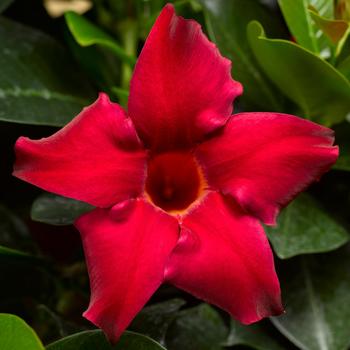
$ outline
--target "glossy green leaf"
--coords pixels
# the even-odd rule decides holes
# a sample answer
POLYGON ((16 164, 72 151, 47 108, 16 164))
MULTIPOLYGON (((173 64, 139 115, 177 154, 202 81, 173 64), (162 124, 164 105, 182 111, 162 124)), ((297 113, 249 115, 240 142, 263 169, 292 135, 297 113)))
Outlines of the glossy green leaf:
POLYGON ((253 0, 199 0, 205 9, 207 30, 212 41, 217 44, 221 53, 232 60, 232 74, 234 78, 242 83, 244 88, 244 92, 240 100, 242 101, 246 109, 260 109, 278 111, 283 111, 282 103, 283 99, 259 67, 250 48, 245 34, 247 25, 250 21, 255 19, 260 21, 266 25, 272 33, 280 33, 279 20, 257 1, 253 0))
POLYGON ((71 335, 55 342, 46 347, 46 350, 164 350, 166 349, 153 340, 146 336, 128 331, 124 332, 119 341, 115 346, 112 346, 106 339, 103 333, 99 330, 92 331, 87 331, 71 335))
POLYGON ((31 327, 30 327, 20 318, 14 315, 8 314, 0 314, 0 350, 45 350, 41 342, 31 327))
POLYGON ((336 249, 348 242, 350 237, 347 231, 321 208, 319 204, 310 196, 306 194, 302 194, 288 205, 281 213, 278 219, 277 227, 266 227, 266 231, 276 253, 280 258, 285 259, 301 254, 312 253, 325 252, 336 249))
POLYGON ((165 342, 165 336, 169 326, 176 316, 177 311, 186 303, 181 299, 172 299, 166 301, 148 306, 143 309, 136 317, 129 328, 134 331, 148 336, 162 344, 166 343, 165 342))
POLYGON ((94 93, 86 79, 81 75, 71 59, 57 42, 45 34, 4 18, 0 18, 0 120, 29 124, 39 124, 61 126, 68 122, 86 105, 90 103, 94 93))
POLYGON ((109 49, 119 58, 123 61, 133 66, 136 62, 136 58, 131 56, 127 54, 124 50, 115 40, 115 39, 106 33, 97 26, 85 18, 73 12, 67 12, 65 15, 66 22, 72 34, 77 42, 82 46, 100 45, 109 49))
POLYGON ((74 223, 75 219, 84 213, 89 211, 93 209, 93 207, 87 203, 64 197, 47 193, 40 195, 33 203, 31 210, 31 216, 32 220, 41 222, 53 225, 69 225, 74 223))
POLYGON ((346 350, 350 345, 350 269, 350 256, 349 245, 342 249, 332 253, 308 256, 291 259, 289 263, 285 262, 279 270, 279 274, 281 282, 286 313, 281 316, 272 318, 274 325, 291 341, 299 348, 305 350, 346 350))
POLYGON ((266 327, 262 326, 262 322, 247 326, 239 323, 231 318, 230 328, 230 332, 226 343, 224 344, 227 346, 235 346, 239 345, 246 346, 253 349, 260 350, 284 350, 285 348, 277 342, 271 334, 267 332, 266 327))
POLYGON ((4 11, 13 1, 14 0, 0 0, 0 13, 4 11))
POLYGON ((312 20, 310 15, 308 11, 308 0, 278 0, 278 2, 291 33, 299 44, 305 48, 315 53, 319 53, 319 49, 317 41, 316 36, 315 30, 312 24, 312 20))
POLYGON ((215 309, 206 304, 201 304, 199 306, 181 311, 174 322, 169 328, 166 338, 166 345, 168 350, 191 350, 195 349, 206 350, 221 350, 227 336, 228 331, 220 316, 215 309))
POLYGON ((277 86, 292 100, 299 105, 304 114, 304 116, 322 124, 331 125, 340 122, 346 118, 350 111, 350 82, 328 63, 310 52, 291 42, 283 40, 266 38, 263 27, 257 22, 251 22, 248 27, 248 36, 250 44, 257 60, 264 71, 277 86))

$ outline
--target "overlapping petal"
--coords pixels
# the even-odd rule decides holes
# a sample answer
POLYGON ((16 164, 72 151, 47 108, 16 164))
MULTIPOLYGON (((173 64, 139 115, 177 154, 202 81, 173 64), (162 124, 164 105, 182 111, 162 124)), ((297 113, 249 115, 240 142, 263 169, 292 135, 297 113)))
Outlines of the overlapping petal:
POLYGON ((110 209, 96 209, 78 219, 76 225, 81 234, 89 273, 91 289, 91 298, 89 307, 84 316, 98 326, 103 329, 111 341, 115 342, 134 317, 140 310, 163 281, 165 264, 178 239, 178 224, 176 219, 158 210, 142 200, 131 200, 122 203, 110 209))
POLYGON ((220 134, 199 146, 196 155, 204 170, 210 185, 226 194, 232 195, 240 205, 267 224, 274 224, 280 208, 284 206, 311 183, 316 180, 334 164, 338 156, 338 148, 333 145, 334 138, 332 130, 303 119, 288 115, 272 113, 241 113, 232 117, 220 134))
POLYGON ((180 240, 173 252, 167 266, 166 277, 168 281, 194 295, 226 310, 234 317, 243 323, 248 324, 259 320, 264 317, 279 314, 283 311, 281 303, 279 283, 275 272, 272 252, 263 230, 257 219, 253 218, 245 212, 230 198, 225 198, 220 194, 213 192, 207 196, 203 203, 185 218, 182 225, 180 240))
POLYGON ((86 108, 65 127, 50 137, 39 140, 33 140, 23 137, 19 138, 15 146, 16 156, 16 162, 14 168, 14 175, 21 179, 40 187, 48 191, 87 202, 95 206, 106 207, 113 205, 120 201, 137 196, 143 187, 145 174, 146 152, 142 150, 141 146, 131 121, 117 104, 111 103, 106 95, 101 94, 98 100, 92 105, 86 108))
POLYGON ((147 146, 152 149, 161 150, 177 149, 185 147, 200 139, 207 133, 223 125, 232 111, 232 103, 234 98, 242 92, 242 86, 231 79, 231 64, 229 60, 222 57, 215 45, 206 38, 197 22, 176 16, 173 6, 168 4, 162 11, 149 35, 137 62, 131 84, 128 111, 140 136, 147 146))

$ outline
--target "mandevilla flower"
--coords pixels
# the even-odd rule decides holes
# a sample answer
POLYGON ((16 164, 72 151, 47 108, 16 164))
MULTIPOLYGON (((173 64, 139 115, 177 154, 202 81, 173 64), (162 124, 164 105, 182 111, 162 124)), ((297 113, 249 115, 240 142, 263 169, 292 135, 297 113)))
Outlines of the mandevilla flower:
POLYGON ((94 104, 86 108, 64 128, 52 136, 41 140, 31 140, 21 137, 16 144, 15 176, 49 191, 90 203, 97 208, 77 219, 76 226, 81 234, 87 262, 92 292, 90 304, 84 316, 103 329, 111 341, 117 341, 122 332, 163 282, 170 283, 229 312, 233 317, 246 324, 283 312, 279 284, 275 270, 272 252, 260 222, 273 226, 280 209, 332 166, 338 155, 338 147, 332 146, 334 139, 332 130, 294 116, 275 113, 242 113, 231 116, 233 99, 242 93, 242 86, 230 77, 231 64, 205 36, 198 23, 176 16, 172 5, 167 5, 160 14, 142 50, 133 75, 127 112, 102 93, 94 104))

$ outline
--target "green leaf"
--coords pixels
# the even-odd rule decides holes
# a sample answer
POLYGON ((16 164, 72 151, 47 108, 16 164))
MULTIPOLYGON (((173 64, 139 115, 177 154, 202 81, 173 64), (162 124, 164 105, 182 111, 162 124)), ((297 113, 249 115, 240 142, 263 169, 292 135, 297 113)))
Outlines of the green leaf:
POLYGON ((170 326, 166 336, 166 344, 168 350, 191 350, 195 349, 206 350, 222 350, 222 345, 226 339, 228 331, 219 314, 210 306, 206 304, 199 305, 199 306, 179 312, 177 317, 173 324, 170 326))
POLYGON ((350 137, 349 139, 350 131, 350 125, 347 121, 335 127, 336 142, 339 146, 339 158, 338 158, 336 163, 333 167, 333 169, 341 170, 346 171, 350 171, 350 137))
POLYGON ((65 15, 65 19, 69 29, 77 42, 82 46, 100 45, 109 49, 119 58, 124 62, 125 62, 132 66, 136 63, 136 58, 127 54, 121 46, 116 42, 114 38, 109 35, 92 23, 82 16, 76 13, 72 12, 67 12, 65 15))
POLYGON ((341 51, 344 44, 348 36, 350 31, 350 27, 349 23, 343 20, 338 20, 328 19, 324 17, 319 15, 315 10, 309 10, 311 17, 317 25, 327 37, 332 44, 335 48, 335 56, 338 56, 341 51))
POLYGON ((9 5, 14 1, 12 0, 0 0, 0 13, 4 11, 4 9, 5 11, 8 6, 9 8, 9 5))
POLYGON ((128 331, 124 332, 119 341, 115 346, 110 345, 102 332, 98 330, 88 331, 75 334, 72 335, 57 341, 47 346, 46 350, 117 350, 164 350, 166 349, 153 340, 143 335, 128 331))
POLYGON ((0 350, 44 350, 44 347, 32 328, 27 325, 22 319, 14 315, 8 314, 0 314, 0 350))
POLYGON ((323 210, 317 202, 310 196, 306 194, 302 194, 284 209, 279 216, 277 228, 266 227, 266 231, 276 253, 281 259, 286 259, 300 254, 324 252, 333 250, 343 245, 349 241, 350 237, 347 231, 323 210))
POLYGON ((333 169, 345 171, 350 171, 350 153, 349 149, 345 150, 342 150, 342 152, 337 160, 336 164, 333 167, 333 169))
POLYGON ((34 256, 20 251, 15 249, 7 248, 9 247, 0 246, 0 262, 6 261, 6 262, 10 261, 16 263, 28 262, 36 264, 37 263, 41 263, 44 261, 43 260, 39 258, 34 256))
POLYGON ((0 17, 0 75, 0 120, 29 124, 39 124, 57 126, 62 126, 68 122, 86 105, 90 103, 93 93, 88 82, 79 72, 63 48, 54 40, 45 34, 7 19, 0 17))
POLYGON ((122 106, 127 107, 127 104, 129 95, 129 91, 118 87, 113 86, 111 89, 112 93, 118 98, 119 102, 122 106))
POLYGON ((69 225, 74 223, 75 219, 84 213, 89 211, 93 209, 93 207, 87 203, 64 197, 48 193, 44 193, 35 200, 32 205, 31 212, 31 216, 32 220, 41 222, 53 225, 69 225))
POLYGON ((4 206, 0 204, 0 244, 7 246, 11 248, 18 248, 22 240, 24 240, 30 236, 27 228, 24 222, 16 215, 10 210, 4 206))
POLYGON ((259 109, 279 111, 283 110, 281 103, 283 99, 259 67, 250 48, 245 34, 247 25, 251 20, 256 19, 265 24, 274 33, 280 33, 279 26, 278 17, 273 15, 263 6, 258 1, 252 0, 199 0, 205 10, 207 29, 211 38, 218 46, 222 54, 233 61, 232 74, 234 78, 242 83, 244 87, 244 93, 240 99, 244 104, 246 109, 259 109))
POLYGON ((241 324, 231 318, 230 331, 226 345, 227 346, 232 346, 241 345, 250 347, 257 350, 284 350, 285 348, 280 345, 266 330, 262 323, 262 322, 247 326, 241 324))
POLYGON ((333 168, 338 170, 349 171, 350 171, 350 155, 349 153, 347 154, 341 154, 338 159, 336 164, 335 164, 333 168))
POLYGON ((309 5, 316 9, 317 9, 318 13, 323 16, 327 18, 334 18, 334 0, 307 0, 309 5))
POLYGON ((265 37, 264 30, 260 23, 256 22, 251 22, 248 27, 248 36, 250 44, 257 60, 264 71, 277 86, 292 100, 297 103, 304 113, 304 116, 322 124, 331 125, 338 123, 345 119, 350 110, 350 82, 328 63, 310 52, 291 42, 277 39, 269 39, 265 37))
POLYGON ((312 15, 308 9, 311 7, 323 17, 333 19, 333 0, 278 0, 278 2, 291 33, 298 44, 316 54, 324 58, 329 58, 331 54, 328 41, 325 35, 322 31, 312 19, 312 15))
POLYGON ((346 350, 350 345, 350 269, 350 254, 349 245, 342 249, 332 253, 301 257, 292 259, 287 263, 285 262, 279 272, 286 309, 286 313, 282 316, 271 318, 274 325, 292 342, 301 349, 306 350, 346 350))
POLYGON ((338 66, 337 68, 349 81, 350 79, 350 56, 349 56, 341 62, 338 66))
POLYGON ((27 228, 23 221, 8 209, 0 204, 0 262, 20 263, 24 263, 29 262, 34 264, 44 262, 40 258, 27 253, 20 251, 25 245, 27 249, 27 241, 31 239, 27 228))
POLYGON ((80 46, 72 35, 67 26, 64 31, 65 40, 76 61, 94 83, 99 91, 103 91, 109 94, 111 93, 110 87, 119 83, 120 79, 120 62, 117 62, 115 55, 110 50, 100 46, 95 45, 86 47, 80 46))
POLYGON ((279 5, 281 9, 290 31, 298 43, 305 48, 315 53, 319 53, 319 49, 318 44, 316 38, 314 27, 313 28, 311 17, 308 11, 308 0, 278 0, 279 5))
POLYGON ((182 299, 173 299, 163 302, 159 303, 148 306, 143 309, 136 317, 129 328, 134 331, 148 336, 162 344, 166 343, 165 342, 165 336, 169 326, 176 316, 177 312, 185 303, 182 299))

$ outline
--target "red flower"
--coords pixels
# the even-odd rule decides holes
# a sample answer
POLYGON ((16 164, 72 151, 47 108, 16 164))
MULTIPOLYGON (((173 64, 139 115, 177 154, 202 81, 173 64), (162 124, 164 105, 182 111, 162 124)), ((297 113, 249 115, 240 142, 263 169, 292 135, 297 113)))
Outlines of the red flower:
POLYGON ((233 99, 242 92, 241 85, 230 77, 230 61, 220 56, 216 47, 205 37, 198 23, 176 16, 172 5, 167 5, 157 20, 140 55, 132 78, 128 113, 103 94, 64 128, 49 138, 35 141, 20 137, 16 145, 15 176, 49 191, 90 203, 98 208, 79 218, 76 223, 82 237, 90 276, 92 295, 85 317, 104 330, 111 340, 115 341, 160 285, 167 282, 220 307, 245 324, 282 312, 279 283, 275 271, 272 253, 260 222, 274 224, 279 210, 301 191, 330 168, 338 156, 338 148, 333 146, 333 131, 308 121, 289 115, 273 113, 242 113, 231 116, 233 99))

